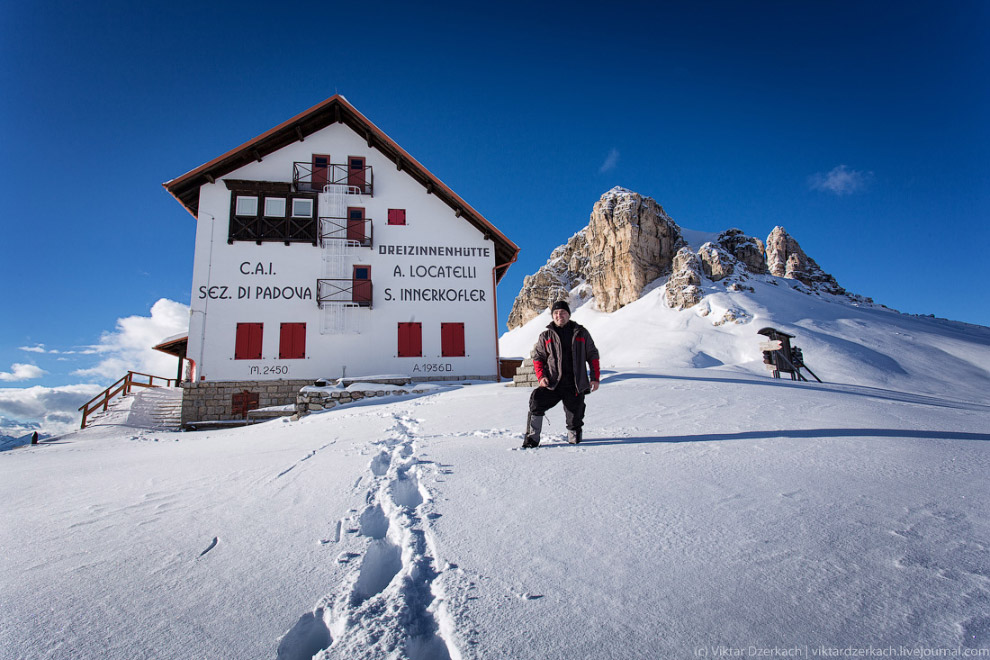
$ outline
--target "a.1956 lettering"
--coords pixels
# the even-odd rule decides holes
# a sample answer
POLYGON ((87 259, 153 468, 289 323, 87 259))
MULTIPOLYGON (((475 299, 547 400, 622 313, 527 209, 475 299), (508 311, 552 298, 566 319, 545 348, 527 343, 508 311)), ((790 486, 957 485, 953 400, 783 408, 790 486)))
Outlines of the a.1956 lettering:
POLYGON ((414 365, 413 372, 437 373, 440 372, 453 372, 453 365, 449 363, 424 363, 414 365))

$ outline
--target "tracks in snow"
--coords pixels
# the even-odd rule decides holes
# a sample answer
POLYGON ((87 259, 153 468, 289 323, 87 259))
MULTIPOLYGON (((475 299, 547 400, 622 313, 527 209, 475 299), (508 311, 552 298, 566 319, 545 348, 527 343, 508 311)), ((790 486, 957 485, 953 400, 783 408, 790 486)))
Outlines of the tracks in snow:
POLYGON ((395 423, 384 440, 375 443, 367 474, 354 485, 363 502, 336 525, 334 534, 320 543, 340 542, 341 530, 367 539, 361 552, 340 552, 337 563, 356 566, 334 592, 324 597, 311 612, 306 612, 279 642, 277 660, 309 659, 403 657, 412 660, 458 660, 461 656, 452 640, 453 623, 446 611, 445 598, 438 581, 440 573, 436 551, 426 521, 437 514, 425 515, 423 505, 431 501, 431 493, 422 485, 422 476, 434 465, 415 458, 418 421, 404 414, 394 414, 395 423))

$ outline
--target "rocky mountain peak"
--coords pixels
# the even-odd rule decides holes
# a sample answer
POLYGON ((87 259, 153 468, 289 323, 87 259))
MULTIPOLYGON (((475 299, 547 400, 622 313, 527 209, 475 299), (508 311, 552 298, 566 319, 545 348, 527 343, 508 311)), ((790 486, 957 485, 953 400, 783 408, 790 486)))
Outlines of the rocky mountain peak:
POLYGON ((798 280, 804 293, 846 296, 859 302, 873 302, 868 299, 848 293, 812 259, 804 253, 797 241, 781 227, 775 227, 765 242, 746 235, 741 229, 731 228, 719 234, 714 242, 706 242, 696 251, 689 247, 678 225, 655 200, 621 187, 615 187, 602 195, 593 207, 588 226, 552 252, 547 264, 526 279, 508 318, 509 330, 523 325, 562 298, 573 304, 593 296, 600 311, 612 312, 638 299, 648 285, 666 276, 665 300, 671 308, 684 309, 697 305, 714 283, 728 291, 753 290, 744 282, 752 276, 798 280))

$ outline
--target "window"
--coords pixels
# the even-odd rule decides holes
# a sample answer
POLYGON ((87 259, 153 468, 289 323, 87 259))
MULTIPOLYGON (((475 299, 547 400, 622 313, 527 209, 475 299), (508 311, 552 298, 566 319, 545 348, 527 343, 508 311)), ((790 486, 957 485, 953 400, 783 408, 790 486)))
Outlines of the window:
POLYGON ((464 323, 441 323, 441 335, 442 357, 461 357, 465 356, 465 346, 464 323))
POLYGON ((282 323, 280 327, 280 344, 279 359, 300 359, 305 358, 306 334, 306 323, 282 323))
POLYGON ((265 217, 273 217, 284 218, 286 214, 286 198, 270 197, 265 197, 265 217))
POLYGON ((406 213, 405 209, 388 209, 387 224, 390 225, 406 225, 406 213))
POLYGON ((292 218, 311 218, 313 215, 314 200, 310 198, 292 198, 292 218))
POLYGON ((262 352, 263 323, 237 323, 236 327, 235 350, 235 359, 262 359, 262 352))
POLYGON ((257 216, 258 212, 258 198, 254 196, 236 196, 236 215, 241 216, 257 216))
POLYGON ((422 357, 422 324, 411 322, 400 322, 398 325, 398 357, 422 357))

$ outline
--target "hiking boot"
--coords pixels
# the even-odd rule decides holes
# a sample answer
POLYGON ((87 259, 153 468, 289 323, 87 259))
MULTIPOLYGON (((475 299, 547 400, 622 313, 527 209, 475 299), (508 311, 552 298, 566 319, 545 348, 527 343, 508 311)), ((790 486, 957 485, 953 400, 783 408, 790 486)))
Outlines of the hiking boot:
POLYGON ((579 444, 582 439, 582 429, 576 430, 568 430, 568 444, 579 444))
POLYGON ((540 442, 540 438, 544 417, 541 415, 534 415, 530 414, 527 418, 527 425, 522 448, 534 448, 539 446, 540 442))

